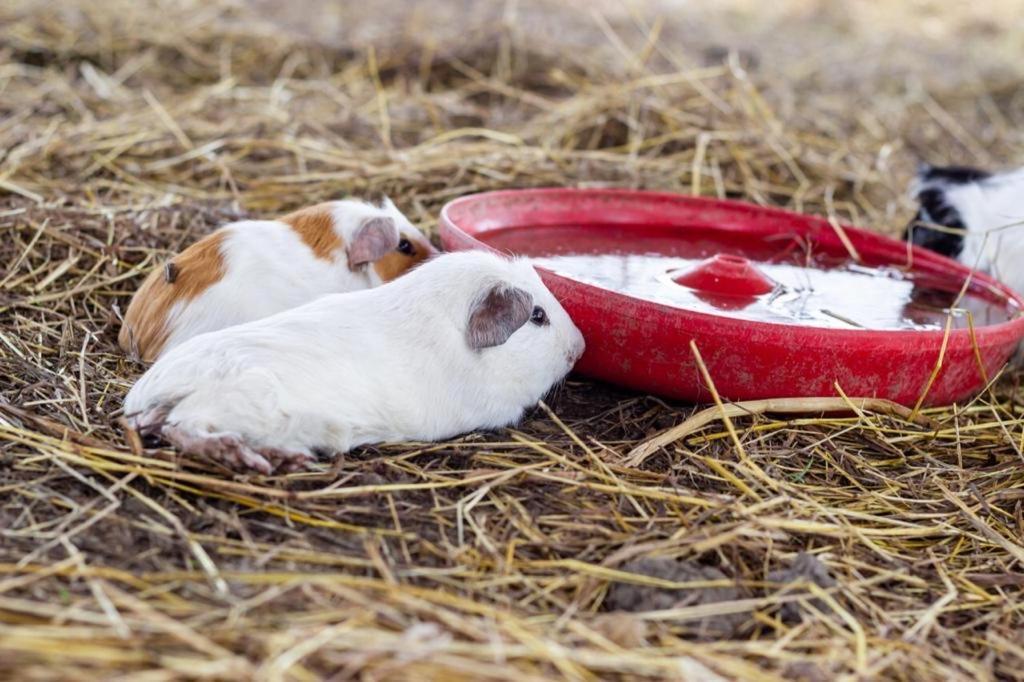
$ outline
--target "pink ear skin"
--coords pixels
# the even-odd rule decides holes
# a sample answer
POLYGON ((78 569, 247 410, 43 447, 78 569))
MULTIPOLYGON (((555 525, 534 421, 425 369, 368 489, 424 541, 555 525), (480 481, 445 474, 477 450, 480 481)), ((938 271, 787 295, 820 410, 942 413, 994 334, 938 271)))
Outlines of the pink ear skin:
POLYGON ((475 305, 470 315, 467 331, 467 341, 470 347, 477 350, 500 345, 506 342, 511 335, 528 321, 532 308, 532 295, 520 289, 498 285, 489 290, 475 305))
POLYGON ((399 243, 399 235, 397 227, 393 219, 388 217, 374 217, 366 220, 360 225, 347 249, 348 262, 350 269, 354 270, 378 260, 396 249, 399 243))

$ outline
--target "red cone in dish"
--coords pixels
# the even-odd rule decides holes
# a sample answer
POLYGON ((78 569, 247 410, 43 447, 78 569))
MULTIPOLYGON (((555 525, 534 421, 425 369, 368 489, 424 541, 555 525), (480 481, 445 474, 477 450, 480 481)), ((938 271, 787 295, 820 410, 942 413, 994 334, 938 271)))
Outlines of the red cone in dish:
POLYGON ((672 279, 677 284, 694 290, 697 297, 718 308, 725 310, 736 310, 744 308, 756 302, 758 296, 766 294, 774 290, 775 286, 771 280, 759 272, 753 264, 745 258, 729 254, 716 254, 692 268, 678 274, 673 273, 672 279))

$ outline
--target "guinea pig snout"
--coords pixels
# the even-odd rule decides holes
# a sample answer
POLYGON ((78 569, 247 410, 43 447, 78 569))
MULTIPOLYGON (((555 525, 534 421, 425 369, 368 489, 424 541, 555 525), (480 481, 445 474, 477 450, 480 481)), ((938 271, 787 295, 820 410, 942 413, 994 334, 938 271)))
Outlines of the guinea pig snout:
POLYGON ((569 348, 566 356, 570 365, 574 365, 582 356, 585 350, 585 342, 581 333, 573 326, 572 335, 570 339, 569 348))

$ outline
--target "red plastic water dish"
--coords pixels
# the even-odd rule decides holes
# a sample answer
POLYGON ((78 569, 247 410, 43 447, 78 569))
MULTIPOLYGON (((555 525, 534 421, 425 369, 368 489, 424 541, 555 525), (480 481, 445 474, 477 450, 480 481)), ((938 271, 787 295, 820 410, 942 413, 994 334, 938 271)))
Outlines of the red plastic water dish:
POLYGON ((487 249, 533 257, 540 275, 583 333, 588 347, 575 369, 578 373, 633 389, 701 403, 711 398, 689 345, 695 342, 719 393, 729 400, 838 395, 837 386, 849 397, 883 397, 909 406, 960 403, 978 392, 1003 366, 1024 336, 1023 299, 999 282, 934 253, 877 234, 843 226, 837 228, 824 219, 746 203, 631 190, 534 189, 491 192, 460 198, 443 207, 440 235, 446 250, 487 249))

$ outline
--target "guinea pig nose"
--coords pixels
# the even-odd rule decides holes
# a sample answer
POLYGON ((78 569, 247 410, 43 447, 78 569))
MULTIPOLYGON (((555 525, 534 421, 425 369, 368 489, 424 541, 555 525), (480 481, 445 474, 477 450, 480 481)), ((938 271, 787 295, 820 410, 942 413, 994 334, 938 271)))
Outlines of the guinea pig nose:
POLYGON ((579 342, 574 344, 566 355, 567 360, 572 364, 574 364, 582 357, 585 347, 581 338, 579 342))

